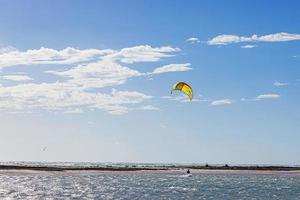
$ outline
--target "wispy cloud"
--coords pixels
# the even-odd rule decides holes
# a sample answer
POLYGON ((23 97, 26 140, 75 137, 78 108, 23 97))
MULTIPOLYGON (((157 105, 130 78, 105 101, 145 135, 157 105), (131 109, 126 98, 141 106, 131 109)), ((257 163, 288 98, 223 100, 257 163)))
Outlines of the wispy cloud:
POLYGON ((83 113, 83 110, 78 108, 74 108, 76 109, 72 109, 64 111, 64 113, 69 114, 78 114, 83 113))
POLYGON ((186 41, 193 44, 198 43, 200 43, 200 40, 196 37, 191 37, 190 39, 189 37, 186 41))
POLYGON ((187 71, 192 70, 191 65, 190 63, 187 63, 183 64, 171 64, 167 65, 154 69, 155 70, 151 73, 153 74, 157 74, 170 72, 174 72, 187 71))
POLYGON ((172 53, 180 51, 180 49, 178 48, 174 48, 169 46, 165 46, 157 48, 152 47, 148 45, 139 45, 141 46, 137 46, 128 48, 124 48, 120 50, 102 57, 104 59, 102 60, 118 61, 129 64, 131 63, 140 62, 153 62, 161 60, 162 58, 166 58, 174 56, 172 53))
POLYGON ((5 80, 15 81, 19 81, 21 82, 34 80, 32 78, 26 75, 6 75, 1 78, 5 80))
POLYGON ((271 99, 275 99, 280 98, 280 95, 278 94, 272 93, 268 93, 270 94, 262 94, 257 96, 254 100, 258 100, 271 99))
POLYGON ((275 93, 268 93, 266 94, 262 94, 257 96, 253 98, 241 98, 241 101, 258 101, 272 99, 276 99, 280 98, 280 95, 275 93))
POLYGON ((177 101, 183 103, 193 102, 197 102, 200 100, 196 98, 191 99, 193 100, 191 102, 188 97, 186 95, 182 94, 178 95, 170 96, 163 96, 160 98, 169 100, 173 101, 177 101))
POLYGON ((0 68, 19 65, 26 65, 49 64, 73 64, 92 61, 98 59, 114 62, 112 61, 118 61, 123 63, 146 62, 152 62, 159 61, 160 59, 169 57, 174 56, 170 53, 181 51, 179 48, 174 48, 169 46, 165 46, 157 48, 152 47, 148 45, 142 45, 140 46, 131 47, 118 50, 106 49, 102 50, 96 49, 89 49, 81 50, 69 47, 62 50, 57 50, 49 48, 41 47, 40 49, 36 49, 24 51, 20 51, 18 50, 5 52, 0 54, 0 68))
POLYGON ((258 46, 256 45, 244 45, 240 47, 246 49, 256 48, 258 46))
POLYGON ((152 105, 144 105, 146 106, 142 106, 138 109, 143 110, 159 110, 161 109, 157 107, 152 105))
POLYGON ((14 51, 18 51, 17 50, 16 48, 12 46, 8 46, 2 45, 0 43, 0 54, 6 53, 14 51))
POLYGON ((124 84, 128 78, 139 76, 143 74, 138 71, 122 65, 118 63, 105 60, 101 60, 96 62, 85 64, 79 65, 75 67, 65 71, 47 71, 47 73, 68 78, 69 78, 68 83, 76 85, 80 87, 89 88, 99 88, 124 84))
POLYGON ((282 42, 287 41, 300 40, 300 34, 294 34, 282 32, 281 33, 277 33, 259 36, 257 35, 247 36, 229 35, 225 35, 227 34, 217 36, 213 38, 207 42, 210 45, 227 45, 232 43, 249 42, 282 42))
POLYGON ((112 114, 120 113, 125 114, 128 110, 127 106, 138 104, 152 97, 136 91, 121 91, 113 90, 110 94, 98 93, 91 93, 69 84, 63 83, 44 83, 42 84, 24 84, 8 87, 0 87, 0 94, 1 98, 0 103, 0 109, 13 110, 25 110, 27 109, 32 110, 36 109, 51 110, 60 110, 68 112, 73 109, 79 106, 84 106, 88 108, 96 108, 104 110, 112 114))
POLYGON ((229 105, 232 104, 232 100, 228 99, 222 99, 218 100, 215 100, 210 103, 210 105, 215 106, 225 105, 229 105))
POLYGON ((282 82, 276 81, 273 83, 273 85, 278 87, 285 86, 289 85, 290 84, 286 82, 282 82))
POLYGON ((24 51, 15 50, 17 51, 11 51, 0 54, 0 68, 8 67, 12 66, 21 65, 29 65, 50 64, 74 64, 82 62, 87 62, 108 54, 111 54, 115 51, 108 49, 104 50, 92 49, 81 50, 69 47, 62 50, 58 50, 42 47, 40 49, 36 49, 24 51))

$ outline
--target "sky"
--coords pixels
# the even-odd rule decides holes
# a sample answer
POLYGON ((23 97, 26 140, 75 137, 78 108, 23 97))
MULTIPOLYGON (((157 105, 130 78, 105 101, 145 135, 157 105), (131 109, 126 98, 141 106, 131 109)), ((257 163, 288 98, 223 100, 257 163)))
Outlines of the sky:
POLYGON ((299 1, 218 1, 166 0, 140 1, 136 0, 120 1, 69 1, 65 0, 37 1, 1 0, 0 17, 0 161, 27 161, 132 162, 235 164, 273 164, 300 165, 300 92, 300 5, 299 1), (180 93, 169 94, 173 84, 182 80, 193 87, 194 100, 189 102, 187 97, 180 93))

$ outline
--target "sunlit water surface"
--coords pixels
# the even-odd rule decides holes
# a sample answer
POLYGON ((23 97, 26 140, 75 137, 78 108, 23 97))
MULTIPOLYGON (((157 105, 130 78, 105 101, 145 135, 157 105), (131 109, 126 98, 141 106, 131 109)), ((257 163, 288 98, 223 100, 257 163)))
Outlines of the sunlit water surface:
POLYGON ((2 171, 0 174, 0 199, 290 199, 300 199, 300 177, 298 173, 293 174, 275 173, 268 174, 252 173, 203 172, 194 172, 191 178, 183 175, 183 171, 163 172, 58 172, 32 172, 24 171, 21 173, 18 171, 2 171))

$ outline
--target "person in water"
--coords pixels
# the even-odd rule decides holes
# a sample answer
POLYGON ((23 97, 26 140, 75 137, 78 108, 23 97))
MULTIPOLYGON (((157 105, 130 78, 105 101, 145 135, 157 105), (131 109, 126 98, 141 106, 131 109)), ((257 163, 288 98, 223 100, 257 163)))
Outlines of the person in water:
POLYGON ((190 170, 189 169, 186 171, 188 175, 189 173, 190 175, 190 170))

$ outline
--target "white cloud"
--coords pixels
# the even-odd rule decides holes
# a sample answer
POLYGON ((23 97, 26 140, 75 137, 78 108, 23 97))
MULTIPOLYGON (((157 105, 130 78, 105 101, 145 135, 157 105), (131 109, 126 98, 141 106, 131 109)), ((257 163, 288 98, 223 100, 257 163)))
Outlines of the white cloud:
POLYGON ((220 35, 208 41, 208 44, 211 45, 225 45, 231 43, 236 43, 240 42, 240 37, 235 35, 220 35))
MULTIPOLYGON (((94 62, 85 64, 81 64, 76 67, 70 69, 65 71, 46 71, 52 74, 69 78, 68 82, 85 88, 97 88, 120 85, 125 83, 128 78, 152 74, 150 73, 142 73, 136 70, 132 69, 121 63, 146 62, 151 62, 160 60, 162 58, 172 56, 166 53, 179 51, 179 48, 174 48, 167 46, 158 48, 154 48, 150 46, 146 45, 144 46, 140 46, 122 49, 119 51, 102 57, 101 60, 94 62)), ((187 70, 187 64, 170 64, 166 70, 170 70, 160 73, 171 72, 176 70, 181 71, 187 70)), ((158 73, 159 71, 155 72, 158 73)))
POLYGON ((293 34, 282 32, 280 33, 271 34, 262 36, 261 35, 258 39, 258 41, 271 42, 280 42, 287 41, 300 40, 300 34, 293 34))
POLYGON ((79 106, 83 106, 91 108, 98 108, 106 111, 112 114, 125 114, 128 110, 128 106, 138 104, 153 97, 134 91, 121 91, 113 90, 111 94, 97 93, 93 93, 87 92, 73 85, 64 83, 44 83, 40 84, 24 84, 8 87, 0 87, 0 110, 31 110, 35 109, 52 110, 62 110, 68 113, 72 112, 73 109, 79 106))
POLYGON ((13 66, 20 65, 26 65, 49 64, 72 64, 91 61, 95 59, 105 55, 114 53, 114 51, 109 49, 104 50, 92 49, 81 50, 69 47, 62 50, 58 50, 42 47, 40 49, 36 49, 24 51, 18 51, 20 50, 5 52, 0 54, 0 68, 13 66))
POLYGON ((196 98, 191 99, 193 100, 191 102, 188 97, 184 94, 181 93, 178 97, 177 95, 171 96, 163 96, 160 98, 169 100, 173 101, 177 101, 182 103, 193 102, 197 102, 200 100, 196 98))
POLYGON ((152 105, 146 105, 139 108, 141 110, 161 110, 157 107, 152 105))
POLYGON ((229 35, 225 35, 227 34, 217 36, 214 38, 213 38, 207 42, 210 45, 225 45, 233 43, 248 42, 282 42, 287 41, 300 40, 300 34, 293 34, 282 32, 281 33, 277 33, 266 35, 259 36, 257 35, 253 35, 249 37, 245 36, 229 35))
POLYGON ((215 106, 224 105, 228 105, 232 104, 232 101, 229 99, 221 99, 219 100, 215 100, 210 103, 210 105, 215 106))
POLYGON ((190 63, 187 63, 183 64, 171 64, 167 65, 154 69, 155 70, 151 73, 154 74, 158 74, 163 73, 172 72, 187 71, 192 70, 191 65, 190 63))
POLYGON ((152 77, 147 78, 148 81, 153 81, 155 79, 152 77))
POLYGON ((257 45, 245 45, 241 46, 241 48, 249 49, 257 47, 257 45))
POLYGON ((24 81, 29 81, 34 80, 30 77, 25 75, 6 75, 1 78, 5 80, 16 81, 21 81, 19 82, 24 81))
POLYGON ((14 115, 27 114, 32 114, 32 111, 11 111, 6 113, 14 115))
POLYGON ((192 38, 189 38, 185 41, 192 43, 192 44, 196 43, 200 43, 200 40, 199 39, 195 37, 190 37, 192 38))
POLYGON ((154 48, 148 45, 139 45, 141 46, 137 46, 128 48, 124 48, 119 51, 110 54, 102 57, 105 60, 115 61, 119 61, 123 63, 127 63, 144 62, 153 62, 161 60, 162 58, 166 58, 174 56, 170 53, 181 51, 180 50, 179 48, 174 48, 169 46, 165 46, 157 48, 154 48))
POLYGON ((128 78, 142 75, 143 74, 137 71, 121 65, 117 63, 104 60, 102 60, 97 62, 80 65, 76 67, 69 70, 63 71, 46 71, 52 74, 69 78, 68 82, 84 88, 99 88, 103 87, 119 85, 125 83, 128 78))
POLYGON ((276 81, 273 83, 273 85, 278 87, 282 86, 286 86, 290 84, 285 82, 280 82, 276 81))
MULTIPOLYGON (((91 49, 81 50, 69 47, 62 50, 49 49, 44 47, 34 50, 20 51, 16 49, 9 51, 4 51, 0 52, 0 68, 11 67, 18 65, 44 65, 48 67, 46 75, 53 75, 60 79, 51 82, 47 79, 38 81, 48 81, 40 83, 33 82, 29 84, 20 84, 9 86, 0 85, 0 110, 5 110, 8 112, 22 112, 31 111, 36 109, 43 110, 57 110, 69 114, 80 113, 84 110, 100 109, 105 111, 110 114, 119 115, 124 114, 134 109, 145 110, 157 110, 157 107, 151 105, 141 106, 146 101, 153 97, 136 91, 119 91, 114 89, 111 93, 100 92, 95 89, 115 86, 123 84, 130 78, 152 74, 152 72, 142 73, 135 69, 130 68, 127 64, 138 62, 153 62, 173 56, 174 52, 180 51, 180 49, 167 46, 159 47, 155 48, 148 45, 142 45, 118 50, 104 49, 106 50, 91 49), (49 65, 56 65, 63 66, 65 70, 51 69, 49 65)), ((190 70, 190 63, 185 64, 172 64, 157 68, 155 74, 178 71, 183 71, 190 70)), ((15 75, 4 75, 2 79, 18 81, 26 81, 33 80, 28 76, 14 72, 15 75)))
POLYGON ((0 45, 0 54, 6 53, 14 51, 17 51, 17 49, 11 46, 8 46, 0 45))
POLYGON ((78 114, 83 113, 83 110, 78 108, 74 108, 76 109, 72 109, 64 111, 64 113, 69 114, 78 114))
POLYGON ((42 47, 40 49, 36 49, 24 51, 15 50, 13 51, 0 51, 0 68, 21 65, 48 64, 73 64, 85 62, 90 62, 96 59, 107 60, 105 61, 116 62, 128 63, 141 62, 153 62, 158 61, 163 58, 167 58, 173 56, 175 56, 169 53, 172 53, 180 51, 180 49, 166 46, 155 48, 148 45, 141 45, 139 46, 131 47, 118 50, 106 49, 102 50, 94 49, 89 49, 81 50, 69 47, 62 50, 58 50, 42 47))
POLYGON ((258 100, 257 101, 259 100, 270 99, 275 99, 280 98, 280 95, 279 94, 275 94, 271 93, 269 94, 262 94, 257 96, 254 100, 258 100))
POLYGON ((188 97, 183 94, 179 96, 175 96, 171 98, 170 99, 170 100, 177 101, 182 103, 187 102, 189 101, 188 97))
POLYGON ((270 94, 263 94, 259 95, 254 98, 241 98, 241 101, 258 101, 270 99, 275 99, 280 98, 280 95, 278 94, 272 93, 268 93, 270 94))

